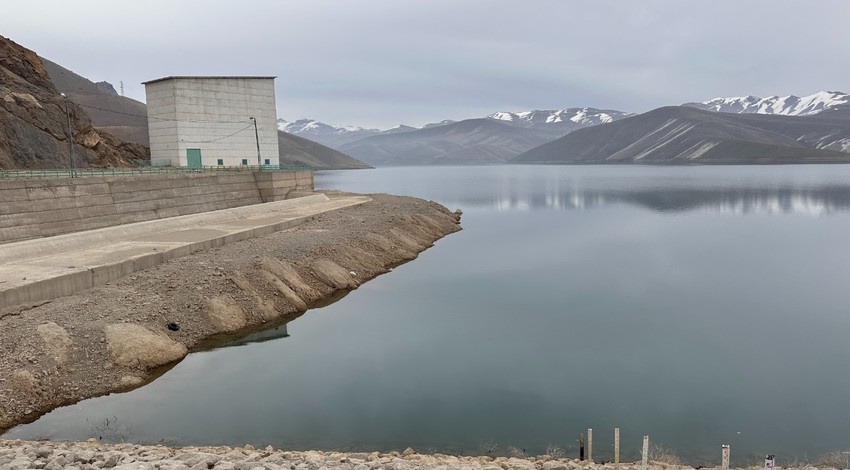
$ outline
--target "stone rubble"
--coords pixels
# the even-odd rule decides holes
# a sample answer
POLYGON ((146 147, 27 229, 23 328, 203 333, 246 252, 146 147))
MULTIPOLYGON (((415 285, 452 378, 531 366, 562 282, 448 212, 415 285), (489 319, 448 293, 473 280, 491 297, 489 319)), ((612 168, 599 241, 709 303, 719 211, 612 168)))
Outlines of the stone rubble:
MULTIPOLYGON (((331 470, 414 470, 423 469, 446 470, 615 470, 614 464, 597 464, 548 456, 522 457, 459 456, 438 454, 420 454, 409 448, 402 453, 396 452, 349 453, 314 451, 288 451, 271 448, 257 449, 249 445, 240 448, 222 447, 186 447, 182 448, 128 444, 105 444, 92 439, 86 442, 28 441, 0 440, 0 468, 11 470, 41 469, 46 470, 74 469, 78 470, 101 469, 126 470, 331 470)), ((690 467, 653 463, 649 468, 653 470, 694 470, 690 467)), ((622 463, 620 470, 640 470, 640 463, 622 463)))

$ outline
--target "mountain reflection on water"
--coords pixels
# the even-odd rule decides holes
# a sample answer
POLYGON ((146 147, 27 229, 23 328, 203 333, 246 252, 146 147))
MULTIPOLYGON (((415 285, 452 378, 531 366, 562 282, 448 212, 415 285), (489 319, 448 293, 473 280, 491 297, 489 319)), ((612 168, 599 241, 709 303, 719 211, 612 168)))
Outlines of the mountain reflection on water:
POLYGON ((623 203, 644 207, 657 212, 683 212, 696 210, 726 214, 803 214, 815 216, 850 210, 850 187, 801 188, 785 187, 780 188, 724 188, 640 189, 634 190, 563 188, 542 192, 502 194, 494 198, 462 201, 469 205, 480 206, 490 206, 499 210, 529 210, 533 209, 580 210, 589 210, 610 204, 623 203))
POLYGON ((501 211, 552 210, 588 210, 616 204, 629 204, 661 213, 680 213, 692 211, 726 214, 795 214, 816 216, 847 211, 850 207, 850 165, 744 166, 631 166, 625 165, 597 166, 560 166, 504 165, 487 167, 387 167, 349 174, 334 172, 317 174, 317 188, 342 188, 353 191, 405 194, 436 200, 452 209, 459 207, 465 210, 475 208, 501 211))

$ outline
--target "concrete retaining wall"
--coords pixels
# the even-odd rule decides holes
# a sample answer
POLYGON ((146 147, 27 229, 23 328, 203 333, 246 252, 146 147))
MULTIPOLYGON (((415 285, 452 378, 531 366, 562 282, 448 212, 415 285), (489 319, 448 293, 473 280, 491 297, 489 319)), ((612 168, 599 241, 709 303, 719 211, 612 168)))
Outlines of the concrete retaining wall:
POLYGON ((308 192, 313 191, 313 171, 306 171, 280 172, 259 172, 255 173, 256 183, 260 193, 263 202, 272 202, 286 199, 290 192, 308 192))
POLYGON ((313 191, 312 171, 284 172, 246 172, 162 174, 129 176, 113 176, 32 180, 0 180, 0 243, 45 237, 118 225, 282 200, 291 192, 313 191))

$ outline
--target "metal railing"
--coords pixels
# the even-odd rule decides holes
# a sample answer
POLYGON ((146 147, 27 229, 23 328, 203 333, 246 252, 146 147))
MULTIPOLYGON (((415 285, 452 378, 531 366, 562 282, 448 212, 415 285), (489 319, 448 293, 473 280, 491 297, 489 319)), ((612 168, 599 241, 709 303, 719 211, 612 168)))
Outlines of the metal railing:
POLYGON ((273 171, 311 171, 310 167, 303 164, 284 164, 282 165, 270 165, 214 166, 206 166, 195 168, 167 166, 144 166, 109 168, 46 169, 0 170, 0 180, 21 179, 75 178, 80 177, 114 176, 158 174, 203 173, 273 171))

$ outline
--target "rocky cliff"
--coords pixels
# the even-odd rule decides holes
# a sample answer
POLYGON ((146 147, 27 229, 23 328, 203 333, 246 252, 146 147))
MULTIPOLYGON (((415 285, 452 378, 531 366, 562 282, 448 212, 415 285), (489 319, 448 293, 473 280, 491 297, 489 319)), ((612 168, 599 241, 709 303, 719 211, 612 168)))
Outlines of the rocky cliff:
POLYGON ((74 165, 78 167, 99 166, 119 166, 128 164, 131 160, 147 158, 147 149, 141 145, 124 142, 104 132, 96 130, 85 110, 69 100, 65 100, 55 86, 38 56, 33 52, 0 35, 0 169, 31 168, 68 168, 71 164, 68 132, 68 115, 73 139, 74 165))

